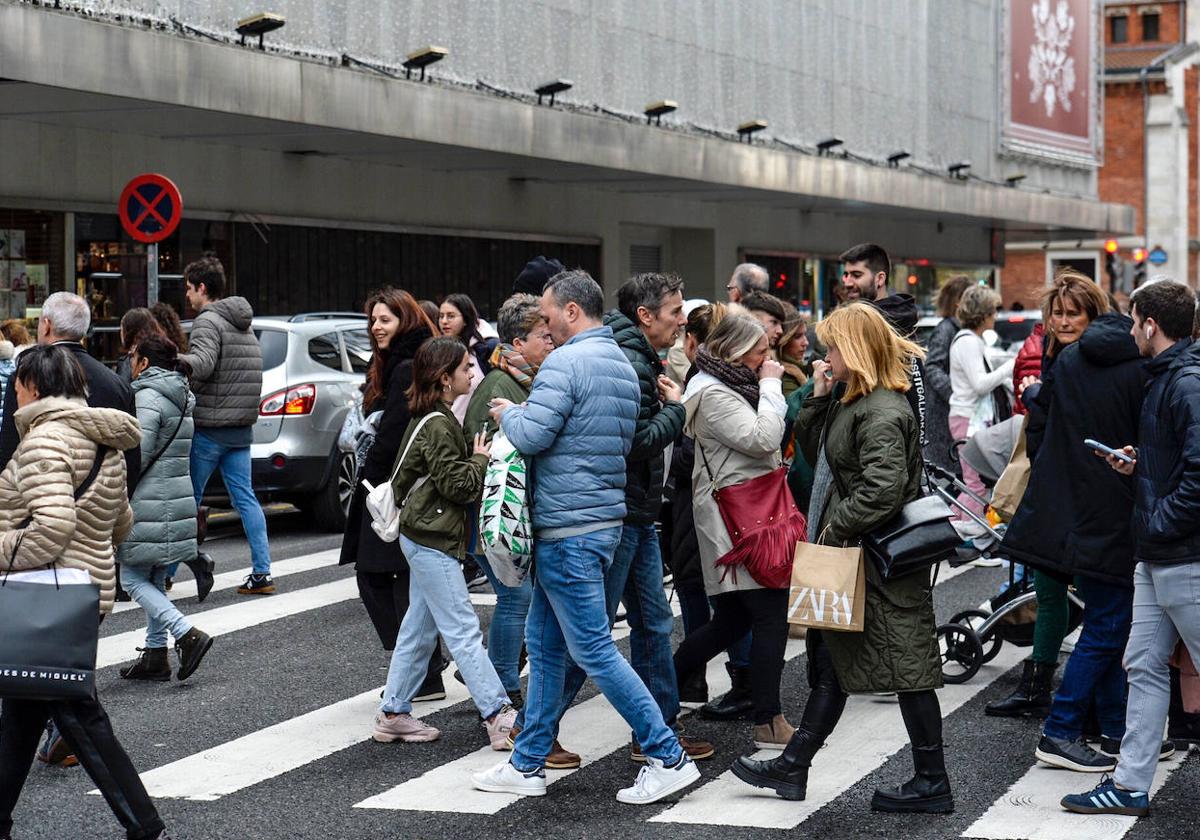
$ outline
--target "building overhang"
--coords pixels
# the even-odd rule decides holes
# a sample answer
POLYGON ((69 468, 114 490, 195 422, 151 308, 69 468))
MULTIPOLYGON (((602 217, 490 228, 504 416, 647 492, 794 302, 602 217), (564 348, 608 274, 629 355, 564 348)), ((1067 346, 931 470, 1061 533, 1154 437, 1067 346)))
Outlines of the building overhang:
POLYGON ((737 142, 565 109, 541 107, 453 86, 394 79, 365 71, 99 21, 25 5, 0 4, 0 118, 309 155, 333 156, 429 170, 490 172, 513 179, 805 211, 923 219, 997 229, 1010 241, 1118 235, 1135 231, 1133 207, 1041 191, 931 175, 910 169, 884 167, 737 142))

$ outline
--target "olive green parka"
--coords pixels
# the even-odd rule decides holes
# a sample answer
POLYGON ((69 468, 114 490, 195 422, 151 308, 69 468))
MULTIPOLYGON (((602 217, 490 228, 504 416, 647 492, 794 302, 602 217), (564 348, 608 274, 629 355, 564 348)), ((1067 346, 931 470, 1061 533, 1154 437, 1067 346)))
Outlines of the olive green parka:
MULTIPOLYGON (((819 525, 809 524, 809 536, 826 545, 855 545, 862 537, 897 514, 906 503, 920 497, 921 453, 917 424, 907 398, 896 391, 880 388, 846 405, 830 396, 809 396, 798 415, 796 440, 809 462, 816 465, 823 432, 826 457, 834 477, 819 525)), ((821 637, 827 642, 842 689, 850 693, 901 692, 941 688, 942 680, 929 575, 919 573, 888 581, 881 580, 869 559, 864 565, 867 577, 863 633, 823 632, 821 637)))

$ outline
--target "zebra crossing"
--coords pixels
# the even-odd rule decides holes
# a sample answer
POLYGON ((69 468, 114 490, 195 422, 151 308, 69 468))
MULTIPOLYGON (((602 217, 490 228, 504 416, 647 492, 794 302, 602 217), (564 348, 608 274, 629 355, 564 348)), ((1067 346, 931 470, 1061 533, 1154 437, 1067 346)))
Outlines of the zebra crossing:
MULTIPOLYGON (((387 659, 374 650, 378 680, 346 681, 343 697, 309 708, 304 706, 252 730, 222 740, 219 729, 194 750, 160 763, 133 755, 149 791, 169 814, 174 801, 190 816, 215 813, 264 789, 284 790, 293 779, 321 778, 325 765, 334 766, 354 795, 336 803, 344 837, 378 836, 371 815, 404 814, 424 820, 419 836, 454 836, 480 828, 473 820, 543 813, 562 784, 577 801, 581 785, 564 785, 574 778, 604 780, 585 787, 596 813, 610 813, 623 824, 666 837, 690 827, 725 826, 730 832, 797 829, 828 814, 854 788, 893 759, 906 764, 907 740, 894 697, 852 697, 839 727, 815 759, 805 802, 789 802, 740 783, 727 769, 741 747, 722 748, 716 760, 702 764, 703 780, 680 797, 645 809, 629 809, 612 802, 611 774, 627 784, 637 766, 620 759, 630 746, 630 729, 601 694, 586 695, 567 713, 561 728, 563 744, 582 755, 581 769, 547 772, 550 794, 541 804, 513 796, 481 793, 470 788, 470 776, 504 757, 485 746, 466 688, 446 671, 446 699, 417 704, 413 713, 463 737, 445 738, 420 750, 370 744, 371 722, 377 708, 387 659)), ((1138 823, 1131 818, 1090 818, 1066 813, 1057 806, 1062 794, 1090 788, 1099 778, 1034 765, 1031 742, 1016 782, 977 800, 958 794, 959 826, 948 835, 931 822, 905 824, 911 836, 1045 840, 1137 839, 1138 823)), ((366 624, 366 618, 348 602, 357 598, 356 582, 349 570, 336 569, 336 552, 324 551, 276 562, 277 576, 294 582, 277 596, 184 608, 198 625, 233 649, 243 635, 272 632, 276 626, 329 628, 351 620, 366 624)), ((977 727, 993 725, 980 714, 984 695, 1028 653, 1008 644, 970 683, 946 686, 939 694, 944 719, 970 713, 977 727)), ((99 665, 105 669, 132 659, 145 630, 117 629, 101 639, 99 665)), ((968 586, 971 566, 943 570, 937 581, 940 594, 956 579, 965 591, 960 608, 977 604, 980 586, 968 586)), ((1180 770, 1197 777, 1198 756, 1182 753, 1160 765, 1155 794, 1180 770)), ((791 640, 786 649, 787 668, 795 685, 802 685, 803 642, 791 640)), ((708 666, 710 694, 727 690, 729 679, 721 658, 708 666)), ((471 597, 486 622, 496 596, 475 594, 471 597)), ((244 572, 218 574, 217 591, 237 585, 244 572)), ((796 717, 803 695, 785 695, 785 712, 796 717)), ((202 673, 185 690, 204 695, 202 673)), ((146 688, 118 681, 122 696, 146 688)), ((315 657, 322 653, 288 650, 284 657, 315 657)), ((620 643, 630 631, 619 624, 613 635, 620 643)), ((181 601, 189 597, 183 581, 173 594, 181 601)), ((707 724, 728 731, 747 724, 707 724)), ((971 769, 952 766, 956 780, 971 769)), ((220 700, 236 707, 236 695, 220 700)), ((870 813, 858 816, 870 826, 870 813)), ((94 809, 99 799, 86 797, 94 809)))

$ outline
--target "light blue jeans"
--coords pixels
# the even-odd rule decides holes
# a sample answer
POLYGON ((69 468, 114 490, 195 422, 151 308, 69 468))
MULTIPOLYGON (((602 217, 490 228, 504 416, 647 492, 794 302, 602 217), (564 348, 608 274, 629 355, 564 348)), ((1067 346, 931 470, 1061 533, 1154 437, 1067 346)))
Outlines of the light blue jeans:
POLYGON ((1166 566, 1137 563, 1134 579, 1133 618, 1124 660, 1128 676, 1128 696, 1126 708, 1126 728, 1114 779, 1122 788, 1148 792, 1155 774, 1170 704, 1170 675, 1167 661, 1182 637, 1194 662, 1200 662, 1200 562, 1166 566))
POLYGON ((480 714, 485 719, 492 717, 510 700, 484 648, 478 618, 472 605, 459 561, 437 550, 417 544, 400 534, 400 546, 410 568, 410 596, 408 609, 401 624, 391 661, 381 711, 389 713, 407 713, 412 711, 412 698, 427 675, 430 657, 440 634, 465 681, 480 714))
POLYGON ((270 559, 265 516, 252 488, 250 447, 226 447, 206 435, 201 429, 195 429, 190 458, 191 475, 197 507, 200 505, 204 489, 213 473, 219 468, 232 503, 238 512, 251 549, 253 574, 270 574, 270 559))
POLYGON ((495 576, 485 555, 475 555, 476 561, 487 577, 497 597, 497 602, 489 627, 487 653, 505 688, 510 693, 520 691, 520 679, 519 662, 521 648, 524 642, 525 625, 532 598, 532 579, 527 576, 518 587, 506 587, 495 576))
POLYGON ((191 630, 193 626, 174 605, 165 593, 164 584, 168 568, 167 564, 150 567, 137 567, 121 564, 120 575, 122 586, 147 614, 146 648, 167 648, 168 633, 177 640, 191 630))
POLYGON ((525 709, 525 723, 510 762, 523 773, 542 768, 553 744, 569 662, 577 662, 631 727, 644 754, 673 766, 683 753, 677 734, 667 725, 655 699, 628 662, 621 655, 612 639, 605 593, 605 578, 621 540, 621 527, 613 527, 574 537, 535 540, 535 579, 526 635, 531 670, 525 709))

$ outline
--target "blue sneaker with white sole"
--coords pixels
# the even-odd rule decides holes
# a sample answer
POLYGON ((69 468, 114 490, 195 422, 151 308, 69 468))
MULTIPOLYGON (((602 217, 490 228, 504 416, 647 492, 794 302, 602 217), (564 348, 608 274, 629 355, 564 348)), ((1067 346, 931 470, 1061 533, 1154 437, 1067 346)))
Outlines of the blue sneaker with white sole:
POLYGON ((1149 815, 1149 797, 1147 792, 1123 790, 1117 787, 1111 778, 1106 775, 1094 789, 1087 793, 1066 795, 1061 801, 1061 806, 1068 811, 1083 814, 1114 814, 1141 817, 1149 815))

